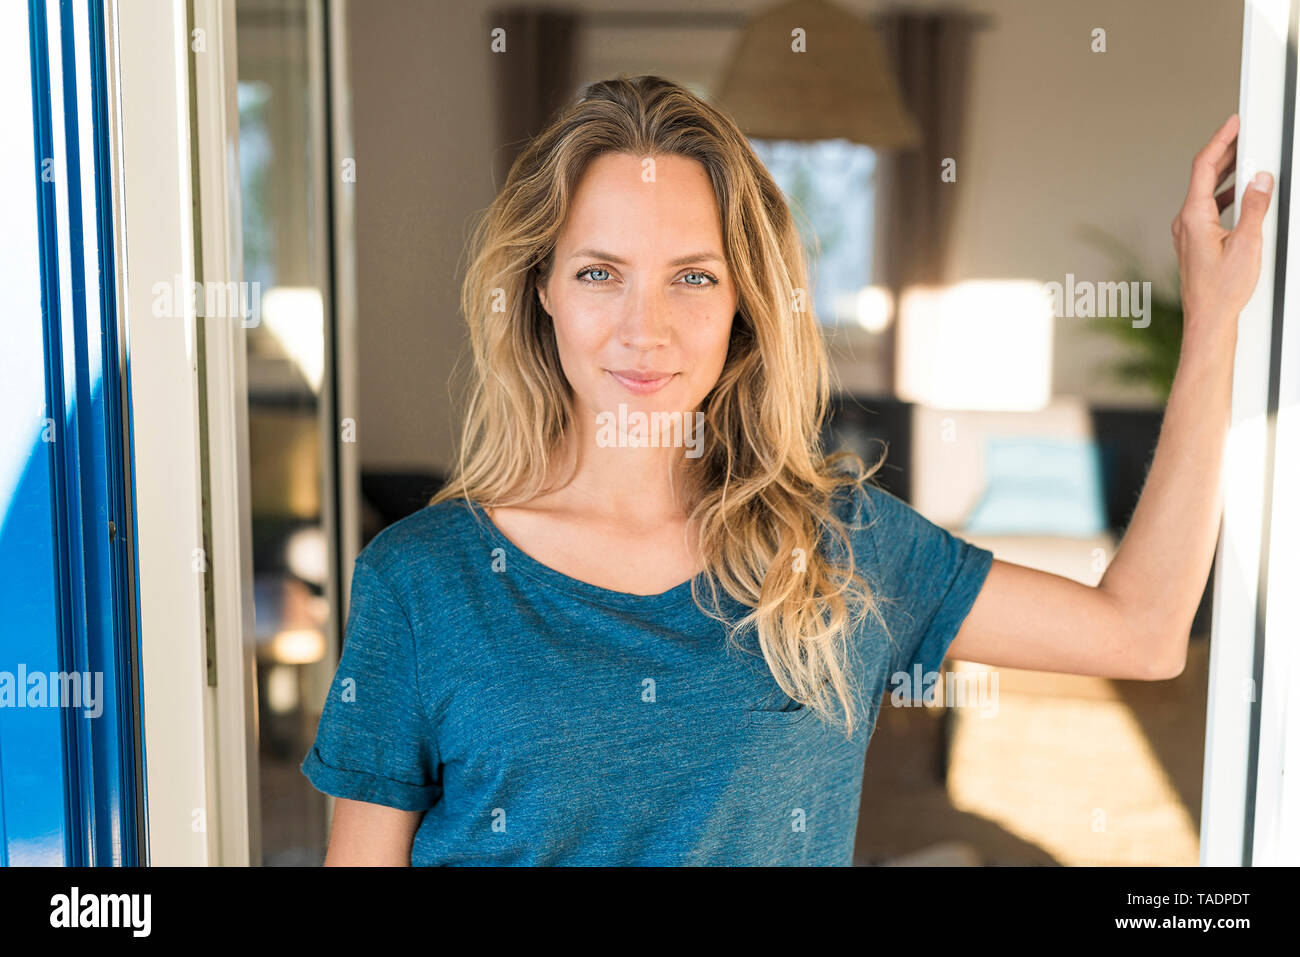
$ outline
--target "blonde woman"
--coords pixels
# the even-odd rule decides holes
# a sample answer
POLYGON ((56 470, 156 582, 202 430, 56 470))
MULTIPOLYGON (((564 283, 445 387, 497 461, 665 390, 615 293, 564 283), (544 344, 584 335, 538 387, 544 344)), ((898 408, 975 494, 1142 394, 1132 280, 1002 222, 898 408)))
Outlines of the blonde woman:
POLYGON ((1231 118, 1196 157, 1186 204, 1173 225, 1187 311, 1182 360, 1145 490, 1121 548, 1097 588, 1005 562, 941 529, 869 481, 874 469, 849 456, 824 457, 818 439, 829 396, 828 368, 797 231, 783 196, 730 118, 676 84, 649 75, 594 84, 526 148, 476 231, 462 301, 474 357, 460 457, 452 479, 427 507, 382 532, 357 559, 344 651, 304 773, 337 801, 327 864, 851 864, 866 748, 893 675, 937 672, 946 655, 997 666, 1152 681, 1177 676, 1215 548, 1237 316, 1258 280, 1261 222, 1272 190, 1247 190, 1237 229, 1223 230, 1214 193, 1234 164, 1237 118, 1231 118))

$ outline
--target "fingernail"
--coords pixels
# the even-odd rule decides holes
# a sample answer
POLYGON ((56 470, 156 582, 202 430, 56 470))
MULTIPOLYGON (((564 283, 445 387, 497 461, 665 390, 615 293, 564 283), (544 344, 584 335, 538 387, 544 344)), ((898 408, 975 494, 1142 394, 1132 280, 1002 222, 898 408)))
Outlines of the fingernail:
POLYGON ((1257 172, 1250 182, 1249 187, 1255 189, 1266 192, 1271 189, 1273 180, 1270 173, 1261 170, 1257 172))

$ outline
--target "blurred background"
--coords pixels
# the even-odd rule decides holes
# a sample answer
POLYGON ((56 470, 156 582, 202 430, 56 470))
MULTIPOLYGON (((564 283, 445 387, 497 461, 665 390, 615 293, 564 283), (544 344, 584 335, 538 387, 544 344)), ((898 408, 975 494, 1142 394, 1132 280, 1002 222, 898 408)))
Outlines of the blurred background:
MULTIPOLYGON (((340 534, 339 447, 354 442, 360 458, 361 543, 425 502, 447 473, 460 423, 448 382, 465 340, 457 303, 469 220, 491 201, 520 145, 586 83, 624 73, 661 73, 716 101, 736 118, 796 210, 815 271, 814 303, 835 362, 838 387, 827 442, 869 456, 888 445, 881 482, 934 521, 1005 559, 1095 584, 1115 551, 1142 488, 1178 353, 1181 317, 1169 223, 1183 202, 1191 157, 1238 104, 1242 7, 1218 0, 891 2, 603 0, 506 6, 463 0, 386 0, 347 6, 347 59, 332 76, 326 0, 237 0, 240 141, 245 278, 263 283, 262 324, 248 331, 248 357, 263 864, 308 864, 324 859, 327 801, 300 773, 339 654, 349 558, 340 534), (1150 281, 1149 325, 1118 317, 1053 316, 1043 284, 1150 281), (779 67, 762 46, 788 37, 791 22, 837 40, 837 49, 810 47, 797 68, 779 67), (340 257, 349 256, 357 354, 338 355, 340 257), (359 391, 356 421, 339 419, 335 384, 342 361, 353 363, 359 391), (354 153, 334 164, 333 116, 348 108, 354 153), (509 39, 504 54, 490 47, 495 28, 509 39)), ((1170 682, 1140 683, 1001 670, 996 717, 971 709, 882 709, 866 766, 857 863, 1192 865, 1197 862, 1210 624, 1207 587, 1184 674, 1170 682)))

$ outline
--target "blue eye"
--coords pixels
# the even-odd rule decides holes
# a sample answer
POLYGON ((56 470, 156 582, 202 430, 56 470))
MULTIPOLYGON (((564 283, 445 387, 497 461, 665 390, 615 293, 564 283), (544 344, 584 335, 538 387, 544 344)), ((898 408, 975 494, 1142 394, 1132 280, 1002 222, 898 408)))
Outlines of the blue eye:
POLYGON ((603 284, 608 279, 609 271, 598 267, 586 267, 575 276, 581 281, 588 284, 603 284), (599 279, 584 278, 584 274, 591 274, 594 273, 603 273, 605 278, 599 279))
POLYGON ((703 282, 687 282, 686 285, 697 287, 706 287, 711 285, 718 286, 718 280, 710 274, 702 271, 693 271, 686 274, 683 278, 694 276, 702 277, 705 281, 703 282))

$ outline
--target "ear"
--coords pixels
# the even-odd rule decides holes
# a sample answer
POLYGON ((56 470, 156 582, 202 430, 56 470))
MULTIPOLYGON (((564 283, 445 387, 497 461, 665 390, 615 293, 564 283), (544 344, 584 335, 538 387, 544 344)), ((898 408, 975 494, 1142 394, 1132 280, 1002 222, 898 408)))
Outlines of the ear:
POLYGON ((545 284, 539 281, 535 283, 537 295, 543 309, 549 317, 551 316, 545 284))

